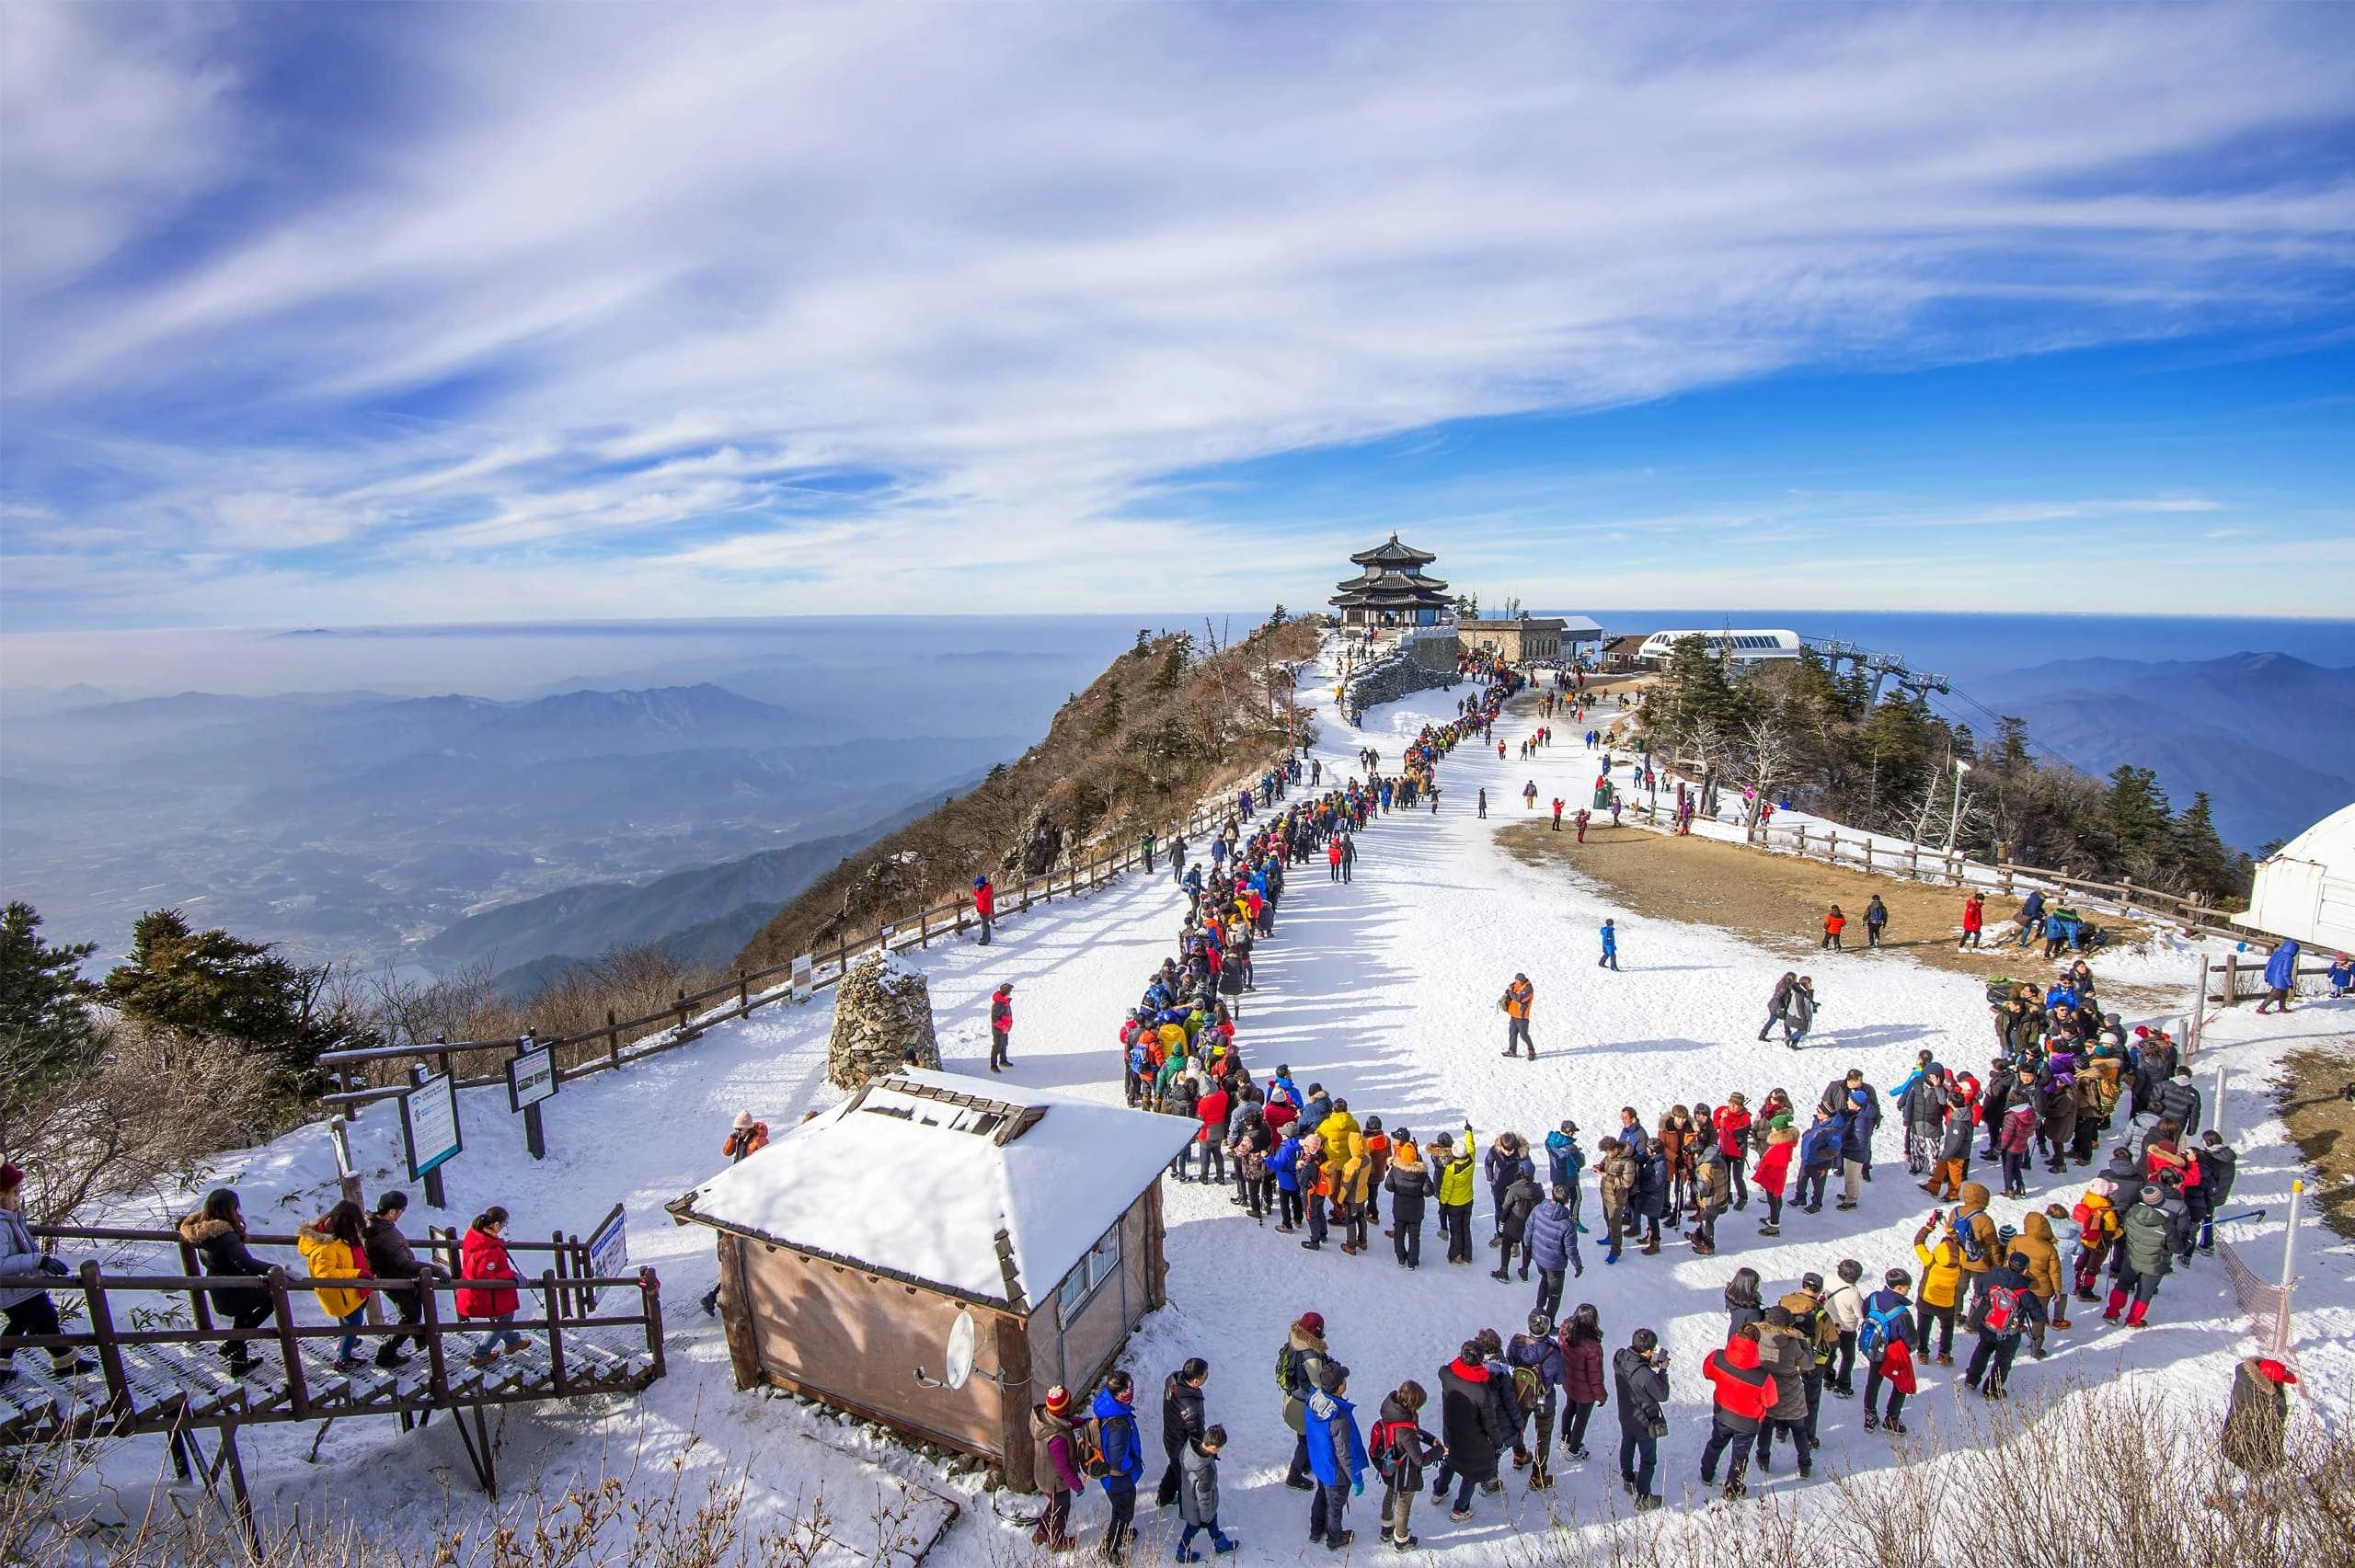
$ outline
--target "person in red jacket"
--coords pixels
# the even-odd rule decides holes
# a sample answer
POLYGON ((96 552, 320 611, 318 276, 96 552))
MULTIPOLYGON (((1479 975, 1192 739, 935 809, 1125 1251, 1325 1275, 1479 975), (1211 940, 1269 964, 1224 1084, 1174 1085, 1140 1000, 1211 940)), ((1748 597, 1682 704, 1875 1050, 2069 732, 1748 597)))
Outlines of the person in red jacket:
POLYGON ((1983 919, 1984 898, 1982 894, 1974 891, 1967 898, 1962 913, 1962 934, 1957 949, 1980 948, 1983 919))
POLYGON ((1751 1449, 1767 1413, 1775 1407, 1778 1395, 1775 1379, 1761 1366, 1756 1324, 1744 1324, 1723 1349, 1710 1354, 1702 1368, 1714 1389, 1713 1434, 1704 1448, 1701 1477, 1705 1485, 1714 1483, 1718 1457, 1730 1448, 1729 1470, 1722 1495, 1731 1500, 1746 1494, 1745 1478, 1751 1449))
POLYGON ((1232 1096, 1223 1082, 1213 1080, 1212 1086, 1201 1094, 1197 1104, 1197 1115, 1201 1125, 1196 1136, 1200 1179, 1208 1183, 1214 1169, 1217 1182, 1223 1185, 1226 1179, 1225 1150, 1227 1133, 1226 1125, 1232 1106, 1232 1096))
POLYGON ((1738 1091, 1729 1094, 1726 1104, 1717 1108, 1711 1119, 1717 1145, 1729 1166, 1729 1178, 1734 1200, 1732 1206, 1736 1210, 1746 1208, 1748 1193, 1744 1172, 1749 1154, 1752 1118, 1747 1108, 1747 1097, 1738 1091))
POLYGON ((511 1217, 502 1207, 493 1206, 477 1217, 462 1241, 462 1277, 470 1283, 455 1291, 455 1305, 460 1318, 488 1320, 493 1326, 482 1336, 470 1358, 471 1365, 481 1368, 496 1363, 502 1354, 513 1354, 528 1347, 527 1337, 509 1326, 519 1310, 519 1295, 511 1284, 476 1285, 476 1281, 513 1282, 521 1276, 501 1237, 511 1217))
POLYGON ((1009 1041, 1012 1020, 1011 1001, 1012 982, 1002 982, 993 994, 990 1008, 991 1051, 989 1068, 995 1074, 1010 1065, 1009 1041))
POLYGON ((988 945, 991 940, 992 925, 994 916, 994 889, 990 878, 986 875, 976 877, 973 882, 972 896, 974 908, 980 925, 979 945, 988 945))

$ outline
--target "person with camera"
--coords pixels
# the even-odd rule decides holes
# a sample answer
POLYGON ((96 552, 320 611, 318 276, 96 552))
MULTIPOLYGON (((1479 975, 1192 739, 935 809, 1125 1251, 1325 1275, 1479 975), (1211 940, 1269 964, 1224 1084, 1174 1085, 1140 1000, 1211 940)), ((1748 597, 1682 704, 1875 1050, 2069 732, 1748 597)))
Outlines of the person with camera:
POLYGON ((1655 1331, 1648 1327, 1636 1330, 1628 1345, 1614 1355, 1613 1368, 1622 1436, 1620 1459, 1623 1484, 1633 1498, 1637 1512, 1647 1512, 1660 1507, 1663 1500, 1652 1490, 1658 1458, 1657 1443, 1670 1429, 1663 1411, 1670 1395, 1670 1353, 1660 1345, 1655 1331))

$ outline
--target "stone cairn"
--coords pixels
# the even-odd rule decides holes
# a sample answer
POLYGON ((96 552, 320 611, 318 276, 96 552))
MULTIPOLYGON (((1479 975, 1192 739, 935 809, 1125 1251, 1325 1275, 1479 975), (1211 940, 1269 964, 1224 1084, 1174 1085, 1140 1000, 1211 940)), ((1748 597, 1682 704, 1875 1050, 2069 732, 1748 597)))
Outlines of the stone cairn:
POLYGON ((878 951, 856 960, 836 987, 835 1012, 829 1043, 828 1078, 835 1087, 850 1091, 908 1067, 939 1069, 940 1061, 926 980, 923 973, 878 951))

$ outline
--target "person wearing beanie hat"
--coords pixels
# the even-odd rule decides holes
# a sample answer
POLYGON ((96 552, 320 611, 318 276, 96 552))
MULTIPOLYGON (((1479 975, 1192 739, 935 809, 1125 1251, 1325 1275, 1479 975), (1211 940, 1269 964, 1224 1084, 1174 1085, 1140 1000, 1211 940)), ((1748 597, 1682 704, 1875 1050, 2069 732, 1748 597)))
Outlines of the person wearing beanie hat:
POLYGON ((1351 1402, 1345 1397, 1350 1369, 1337 1362, 1327 1361, 1318 1370, 1315 1388, 1305 1402, 1305 1435, 1315 1482, 1309 1518, 1311 1542, 1321 1539, 1330 1551, 1345 1550, 1354 1536, 1343 1524, 1348 1499, 1362 1494, 1367 1453, 1351 1402))
POLYGON ((1557 1389, 1565 1379, 1564 1357, 1556 1338, 1552 1312, 1541 1307, 1529 1312, 1523 1333, 1514 1335, 1504 1350, 1514 1392, 1513 1467, 1529 1471, 1528 1489, 1534 1492, 1552 1487, 1549 1460, 1557 1412, 1557 1389), (1533 1422, 1534 1426, 1534 1440, 1523 1441, 1533 1422), (1530 1406, 1526 1397, 1534 1390, 1537 1403, 1530 1406))
POLYGON ((1077 1544, 1067 1531, 1073 1496, 1084 1488, 1081 1461, 1074 1432, 1072 1396, 1068 1389, 1059 1384, 1048 1389, 1043 1403, 1032 1407, 1029 1422, 1035 1454, 1033 1483, 1048 1495, 1046 1509, 1032 1528, 1032 1542, 1057 1552, 1073 1550, 1077 1544))
POLYGON ((1280 1354, 1278 1385, 1284 1397, 1282 1411, 1284 1420, 1296 1435, 1294 1453, 1284 1483, 1296 1490, 1311 1490, 1315 1484, 1309 1478, 1310 1461, 1305 1433, 1307 1398, 1318 1386, 1318 1379, 1330 1356, 1325 1339, 1326 1323, 1320 1313, 1312 1310, 1302 1314, 1289 1329, 1285 1346, 1280 1354))
MULTIPOLYGON (((13 1162, 0 1162, 0 1280, 11 1276, 71 1277, 72 1271, 63 1261, 42 1251, 32 1236, 21 1212, 26 1172, 13 1162)), ((64 1332, 47 1286, 36 1284, 28 1286, 0 1285, 0 1314, 5 1316, 5 1333, 11 1335, 59 1336, 64 1332)), ((71 1345, 50 1349, 52 1376, 80 1376, 97 1369, 98 1363, 81 1356, 71 1345)), ((13 1366, 0 1365, 0 1387, 14 1380, 17 1374, 13 1366)))
POLYGON ((1000 983, 992 995, 989 1010, 991 1046, 989 1070, 997 1074, 1010 1066, 1009 1042, 1012 1021, 1011 997, 1014 987, 1010 980, 1000 983))
POLYGON ((2177 1223, 2163 1188, 2146 1185, 2140 1189, 2139 1198, 2122 1217, 2114 1259, 2113 1281, 2103 1316, 2106 1322, 2117 1322, 2123 1309, 2128 1327, 2145 1327, 2148 1310, 2174 1260, 2177 1223))

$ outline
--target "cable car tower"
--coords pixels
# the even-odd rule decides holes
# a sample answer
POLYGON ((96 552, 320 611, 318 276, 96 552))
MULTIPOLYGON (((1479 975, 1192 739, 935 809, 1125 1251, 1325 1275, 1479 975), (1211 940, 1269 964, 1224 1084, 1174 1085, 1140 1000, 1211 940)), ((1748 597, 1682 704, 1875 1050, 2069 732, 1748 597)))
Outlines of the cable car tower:
POLYGON ((1931 693, 1950 694, 1950 684, 1942 674, 1914 670, 1900 656, 1866 649, 1842 639, 1808 636, 1801 641, 1825 661, 1836 676, 1844 661, 1856 672, 1871 676, 1868 705, 1878 705, 1887 688, 1893 682, 1900 696, 1924 699, 1931 693))

